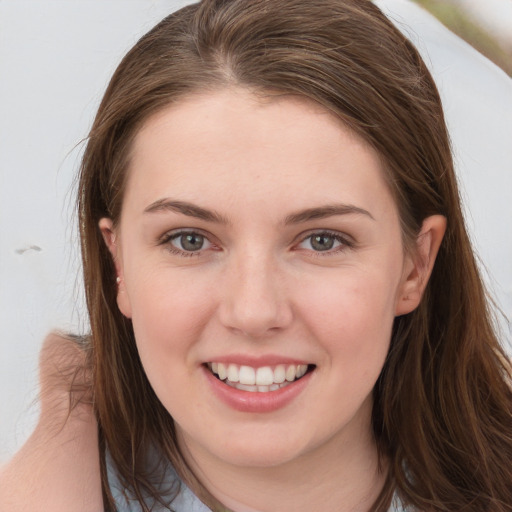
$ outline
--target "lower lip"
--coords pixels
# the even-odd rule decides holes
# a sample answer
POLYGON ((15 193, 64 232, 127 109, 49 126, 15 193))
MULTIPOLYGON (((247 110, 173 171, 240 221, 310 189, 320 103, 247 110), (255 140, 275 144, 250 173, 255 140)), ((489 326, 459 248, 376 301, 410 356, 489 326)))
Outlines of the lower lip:
POLYGON ((313 372, 309 372, 301 378, 278 390, 266 392, 252 392, 240 390, 229 386, 212 374, 208 368, 204 368, 204 372, 213 391, 218 398, 227 405, 232 408, 242 412, 255 413, 266 413, 278 410, 284 407, 294 400, 305 388, 308 384, 313 372))

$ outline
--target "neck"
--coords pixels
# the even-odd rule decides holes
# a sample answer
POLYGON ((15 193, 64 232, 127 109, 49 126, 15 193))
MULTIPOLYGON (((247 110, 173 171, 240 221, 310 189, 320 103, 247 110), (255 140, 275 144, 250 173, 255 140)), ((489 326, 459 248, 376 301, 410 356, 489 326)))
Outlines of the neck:
POLYGON ((292 510, 296 512, 309 512, 313 510, 335 510, 345 512, 368 512, 382 490, 386 476, 385 467, 379 469, 377 449, 368 422, 366 427, 357 431, 357 435, 336 434, 324 444, 290 461, 272 467, 243 467, 227 463, 210 457, 195 446, 193 453, 188 447, 189 443, 181 435, 180 444, 187 462, 200 482, 216 499, 233 512, 272 512, 278 510, 292 510))

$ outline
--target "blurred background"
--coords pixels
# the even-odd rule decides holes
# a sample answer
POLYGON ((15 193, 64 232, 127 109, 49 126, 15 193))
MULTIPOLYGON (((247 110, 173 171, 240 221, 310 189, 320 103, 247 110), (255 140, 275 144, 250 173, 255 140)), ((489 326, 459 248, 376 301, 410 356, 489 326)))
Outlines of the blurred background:
POLYGON ((512 0, 413 0, 435 16, 449 29, 471 45, 505 71, 512 78, 512 0))

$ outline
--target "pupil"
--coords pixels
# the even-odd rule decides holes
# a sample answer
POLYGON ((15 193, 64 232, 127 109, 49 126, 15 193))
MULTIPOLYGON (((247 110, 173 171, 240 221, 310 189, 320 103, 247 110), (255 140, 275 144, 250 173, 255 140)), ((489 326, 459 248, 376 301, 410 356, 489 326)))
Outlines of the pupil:
POLYGON ((334 240, 332 236, 326 235, 316 235, 312 237, 311 244, 314 249, 318 251, 323 251, 330 250, 334 244, 334 240))
POLYGON ((204 241, 204 237, 202 235, 194 234, 187 234, 181 236, 181 244, 183 248, 188 251, 197 251, 201 249, 203 245, 204 241))

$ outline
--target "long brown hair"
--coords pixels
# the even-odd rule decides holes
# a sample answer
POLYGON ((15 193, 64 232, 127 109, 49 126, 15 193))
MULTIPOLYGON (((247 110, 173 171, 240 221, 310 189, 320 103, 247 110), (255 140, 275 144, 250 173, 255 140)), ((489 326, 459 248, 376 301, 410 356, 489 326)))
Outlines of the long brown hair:
POLYGON ((131 144, 140 127, 152 114, 190 93, 238 84, 256 91, 304 96, 326 107, 380 153, 400 215, 405 246, 410 246, 427 215, 442 214, 447 218, 447 231, 421 305, 413 312, 395 319, 389 355, 374 390, 373 429, 381 457, 385 459, 388 473, 385 486, 371 511, 385 511, 395 489, 405 504, 426 511, 512 511, 512 399, 509 364, 495 336, 489 307, 463 221, 449 142, 439 95, 430 73, 414 47, 369 0, 205 0, 170 15, 144 36, 124 58, 109 84, 88 139, 81 170, 78 206, 86 292, 92 332, 95 407, 101 435, 103 486, 106 508, 114 507, 106 476, 105 450, 109 453, 124 484, 148 511, 145 498, 162 499, 155 482, 159 472, 147 466, 146 454, 153 449, 171 463, 184 481, 193 487, 202 499, 214 508, 216 502, 202 490, 180 455, 172 418, 154 394, 141 365, 130 321, 123 317, 116 306, 115 268, 97 226, 102 216, 119 221, 131 144))

